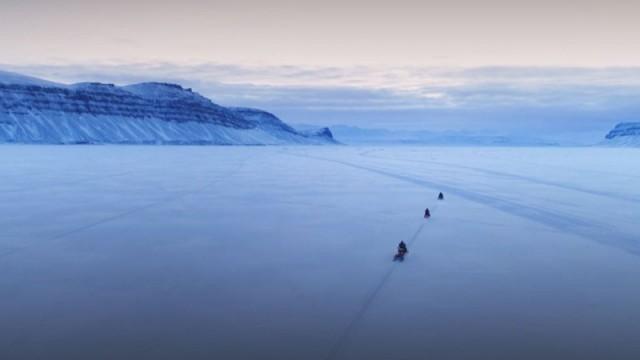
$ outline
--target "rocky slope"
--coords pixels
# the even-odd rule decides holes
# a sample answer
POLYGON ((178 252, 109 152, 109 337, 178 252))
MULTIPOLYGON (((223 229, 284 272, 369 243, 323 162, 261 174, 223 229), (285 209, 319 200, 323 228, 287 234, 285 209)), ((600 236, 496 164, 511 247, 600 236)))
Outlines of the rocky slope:
POLYGON ((632 146, 640 146, 640 122, 627 122, 625 123, 619 123, 605 136, 605 140, 604 144, 609 145, 632 146))
POLYGON ((227 108, 219 105, 193 91, 174 84, 160 83, 145 83, 125 86, 97 83, 84 83, 69 85, 55 83, 7 72, 0 72, 0 143, 95 144, 211 144, 240 145, 299 144, 322 144, 335 143, 330 133, 318 134, 309 134, 298 132, 284 123, 274 115, 260 110, 240 108, 227 108))

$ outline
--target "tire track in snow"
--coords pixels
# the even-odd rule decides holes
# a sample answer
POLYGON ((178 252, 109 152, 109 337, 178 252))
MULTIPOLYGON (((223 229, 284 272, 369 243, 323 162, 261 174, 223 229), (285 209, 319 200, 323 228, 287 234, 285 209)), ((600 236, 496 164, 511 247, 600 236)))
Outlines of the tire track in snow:
POLYGON ((76 180, 57 183, 42 185, 25 187, 5 190, 0 191, 0 194, 7 194, 25 192, 37 191, 44 190, 48 191, 54 188, 64 186, 75 185, 94 181, 107 179, 130 175, 134 173, 134 171, 126 171, 128 172, 123 172, 112 174, 97 176, 88 177, 76 180))
MULTIPOLYGON (((354 332, 380 292, 384 287, 397 267, 395 261, 384 274, 380 280, 373 289, 369 292, 361 306, 340 336, 336 341, 325 359, 328 360, 337 359, 351 339, 354 332)), ((407 241, 407 245, 412 245, 417 239, 421 233, 426 223, 424 220, 411 237, 407 241)))
POLYGON ((485 169, 469 166, 450 163, 437 161, 413 160, 410 161, 402 159, 392 159, 371 155, 372 151, 360 153, 361 156, 376 159, 398 161, 415 162, 419 163, 440 165, 454 168, 470 170, 480 173, 510 179, 519 180, 530 183, 548 186, 555 187, 565 190, 569 190, 597 196, 607 197, 612 199, 638 203, 640 203, 640 197, 634 196, 630 196, 604 191, 591 189, 564 183, 546 180, 527 176, 485 169))
MULTIPOLYGON (((50 237, 44 240, 46 244, 51 244, 51 242, 64 238, 70 235, 84 231, 125 217, 132 214, 144 211, 144 210, 173 202, 183 198, 187 196, 197 194, 227 178, 237 173, 243 167, 244 167, 248 159, 243 159, 238 166, 226 173, 217 176, 212 180, 195 189, 181 192, 177 194, 140 206, 136 207, 130 209, 113 215, 75 228, 70 230, 64 231, 50 237)), ((27 250, 35 245, 22 246, 24 247, 15 248, 10 251, 0 254, 0 259, 10 256, 24 250, 27 250)))
MULTIPOLYGON (((197 194, 229 177, 234 175, 242 169, 246 164, 249 158, 245 158, 234 168, 226 173, 217 176, 212 180, 197 188, 189 191, 184 191, 180 193, 142 206, 136 207, 114 215, 65 232, 62 232, 45 240, 46 244, 48 245, 57 240, 62 239, 70 235, 81 232, 118 219, 123 218, 134 213, 140 212, 150 208, 163 205, 178 200, 187 196, 197 194)), ((37 245, 30 245, 12 249, 0 255, 0 259, 4 258, 36 246, 37 245)), ((13 339, 9 340, 7 347, 10 348, 20 341, 22 334, 17 334, 13 339)), ((44 320, 43 318, 40 322, 41 324, 44 320)))
POLYGON ((542 208, 528 205, 477 192, 465 190, 457 187, 390 171, 334 159, 319 157, 306 154, 290 153, 287 155, 330 162, 392 178, 438 191, 450 193, 466 200, 490 207, 500 211, 532 221, 563 232, 591 240, 603 245, 613 247, 640 257, 640 242, 637 236, 619 232, 611 225, 588 219, 568 215, 542 208))
POLYGON ((611 176, 630 179, 633 180, 640 180, 640 176, 632 174, 627 174, 615 172, 599 170, 581 168, 573 167, 567 167, 566 165, 550 164, 542 164, 538 162, 523 160, 520 162, 538 167, 553 168, 564 170, 570 170, 574 172, 586 174, 591 174, 599 176, 611 176))
MULTIPOLYGON (((335 359, 339 356, 351 339, 352 335, 377 296, 384 287, 397 267, 395 261, 394 262, 383 276, 380 281, 372 291, 371 291, 354 317, 348 324, 343 332, 334 345, 326 358, 328 360, 335 359)), ((409 248, 415 243, 426 224, 427 219, 424 219, 421 224, 413 234, 406 242, 409 248)), ((434 206, 430 207, 431 214, 437 213, 438 203, 434 206)))

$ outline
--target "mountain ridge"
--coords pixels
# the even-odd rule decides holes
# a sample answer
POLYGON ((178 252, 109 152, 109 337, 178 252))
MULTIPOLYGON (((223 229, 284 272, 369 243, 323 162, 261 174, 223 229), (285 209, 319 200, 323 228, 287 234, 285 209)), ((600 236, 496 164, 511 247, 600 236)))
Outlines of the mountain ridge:
POLYGON ((621 122, 616 125, 605 137, 603 144, 607 145, 620 146, 633 146, 640 147, 640 122, 621 122))
POLYGON ((336 142, 329 133, 322 136, 312 136, 296 131, 272 114, 262 110, 242 108, 230 108, 219 105, 196 92, 177 84, 158 82, 150 82, 121 86, 96 82, 88 82, 66 85, 0 70, 0 143, 95 144, 201 144, 236 145, 319 144, 330 144, 336 142), (269 126, 253 118, 259 113, 269 114, 273 119, 269 122, 280 126, 269 126))

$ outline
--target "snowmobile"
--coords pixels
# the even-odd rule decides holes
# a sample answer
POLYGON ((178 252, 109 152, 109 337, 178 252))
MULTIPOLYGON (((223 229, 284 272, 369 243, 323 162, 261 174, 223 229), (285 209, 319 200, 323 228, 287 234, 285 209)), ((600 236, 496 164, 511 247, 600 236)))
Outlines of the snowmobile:
POLYGON ((427 207, 425 210, 424 217, 426 219, 431 217, 430 211, 427 207))
POLYGON ((407 252, 408 252, 407 250, 403 250, 399 249, 397 253, 394 256, 394 261, 400 261, 400 262, 404 261, 404 258, 407 252))
POLYGON ((438 200, 444 200, 444 196, 442 192, 440 192, 438 196, 438 200))
POLYGON ((404 242, 402 241, 401 241, 398 247, 398 249, 396 255, 395 255, 393 260, 396 261, 404 261, 404 257, 408 252, 407 248, 404 242))

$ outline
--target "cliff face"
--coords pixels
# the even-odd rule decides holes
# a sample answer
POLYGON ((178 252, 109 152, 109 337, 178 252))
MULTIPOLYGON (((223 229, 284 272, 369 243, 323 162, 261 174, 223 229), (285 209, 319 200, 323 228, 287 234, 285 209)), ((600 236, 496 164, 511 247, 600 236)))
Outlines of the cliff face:
POLYGON ((284 122, 273 114, 262 110, 249 108, 240 108, 236 107, 231 109, 245 119, 254 123, 256 127, 271 132, 278 134, 282 137, 287 138, 293 136, 302 136, 312 143, 337 143, 334 139, 332 134, 328 128, 324 128, 317 131, 300 131, 295 129, 284 122))
POLYGON ((620 123, 615 126, 605 137, 607 139, 604 144, 617 145, 640 146, 640 122, 628 122, 626 123, 620 123))
POLYGON ((640 121, 635 123, 621 123, 616 125, 614 129, 609 132, 606 136, 607 139, 613 139, 618 137, 633 136, 640 136, 640 121))
POLYGON ((109 84, 89 83, 66 85, 53 83, 9 73, 0 72, 0 142, 35 143, 117 143, 140 144, 283 144, 287 143, 314 144, 327 142, 319 137, 312 138, 297 132, 271 114, 257 110, 235 110, 218 105, 199 94, 175 84, 159 83, 145 83, 121 87, 109 84), (271 117, 267 121, 258 121, 255 114, 267 114, 271 117))

